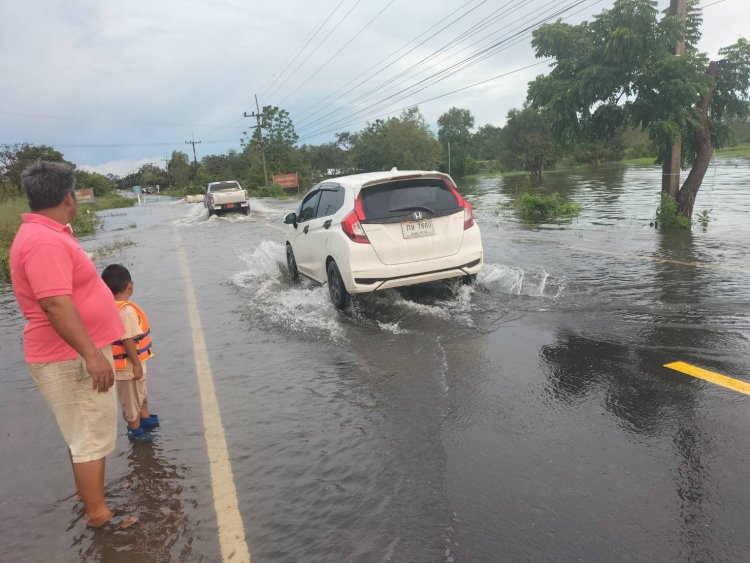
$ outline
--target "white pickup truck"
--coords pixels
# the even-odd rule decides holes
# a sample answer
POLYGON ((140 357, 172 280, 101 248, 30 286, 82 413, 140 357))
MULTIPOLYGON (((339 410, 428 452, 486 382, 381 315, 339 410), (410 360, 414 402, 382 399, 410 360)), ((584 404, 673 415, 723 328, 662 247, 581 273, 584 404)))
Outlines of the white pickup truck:
POLYGON ((227 210, 235 210, 240 211, 247 215, 249 211, 249 205, 248 194, 237 181, 232 180, 228 181, 212 182, 208 184, 204 204, 208 211, 209 217, 214 214, 218 214, 227 210))

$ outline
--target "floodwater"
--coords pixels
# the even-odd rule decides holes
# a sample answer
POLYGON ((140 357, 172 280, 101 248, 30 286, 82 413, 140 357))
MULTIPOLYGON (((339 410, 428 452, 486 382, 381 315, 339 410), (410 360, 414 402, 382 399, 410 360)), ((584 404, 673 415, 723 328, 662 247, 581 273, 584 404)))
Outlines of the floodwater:
POLYGON ((325 287, 287 282, 282 217, 296 203, 254 199, 251 215, 207 218, 204 208, 153 197, 142 207, 106 212, 103 230, 82 244, 91 252, 116 241, 135 243, 96 258, 99 268, 116 261, 130 268, 136 284, 134 298, 150 315, 156 355, 149 363, 150 405, 163 421, 152 444, 128 444, 122 423, 116 452, 108 458, 107 493, 113 504, 137 513, 142 524, 129 532, 107 535, 87 530, 75 496, 65 448, 49 413, 25 370, 20 346, 22 321, 7 290, 0 295, 0 416, 2 432, 0 471, 0 561, 217 561, 221 558, 184 288, 175 251, 178 239, 186 248, 206 340, 249 549, 255 561, 320 561, 477 562, 512 561, 745 561, 750 559, 750 489, 744 484, 750 459, 746 430, 750 423, 750 397, 661 367, 676 359, 750 382, 750 264, 746 251, 750 235, 750 160, 722 158, 710 169, 695 205, 713 219, 705 229, 663 235, 649 227, 657 203, 660 169, 616 166, 547 174, 543 188, 582 203, 584 211, 572 221, 533 225, 520 221, 506 205, 529 180, 485 178, 460 186, 474 206, 483 235, 487 262, 474 287, 446 284, 383 292, 357 299, 349 312, 334 311, 325 287))

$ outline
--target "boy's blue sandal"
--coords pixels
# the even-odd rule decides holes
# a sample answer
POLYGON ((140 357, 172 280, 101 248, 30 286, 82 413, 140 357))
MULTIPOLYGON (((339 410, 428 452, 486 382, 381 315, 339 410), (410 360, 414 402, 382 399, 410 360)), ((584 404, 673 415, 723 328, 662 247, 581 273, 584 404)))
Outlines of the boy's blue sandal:
POLYGON ((128 437, 131 441, 135 441, 146 442, 151 441, 151 436, 144 428, 140 428, 134 429, 128 428, 127 433, 128 437))
POLYGON ((160 426, 158 415, 153 414, 146 418, 141 418, 140 421, 141 427, 148 430, 156 428, 160 426))

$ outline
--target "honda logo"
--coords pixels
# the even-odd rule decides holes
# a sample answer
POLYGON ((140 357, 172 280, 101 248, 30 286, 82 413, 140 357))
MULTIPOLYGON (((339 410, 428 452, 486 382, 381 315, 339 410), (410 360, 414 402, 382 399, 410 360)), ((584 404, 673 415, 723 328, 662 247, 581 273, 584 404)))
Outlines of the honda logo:
POLYGON ((421 211, 417 211, 413 213, 413 216, 416 221, 420 221, 423 217, 423 213, 421 211))

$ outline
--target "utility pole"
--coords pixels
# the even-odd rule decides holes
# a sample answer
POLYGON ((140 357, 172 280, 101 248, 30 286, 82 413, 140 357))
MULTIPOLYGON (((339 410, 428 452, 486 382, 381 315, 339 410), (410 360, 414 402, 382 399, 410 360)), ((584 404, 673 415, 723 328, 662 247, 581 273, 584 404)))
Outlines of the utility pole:
POLYGON ((268 178, 266 162, 264 141, 263 138, 261 124, 261 118, 266 116, 260 113, 258 101, 256 93, 255 97, 256 105, 256 112, 249 114, 246 112, 242 113, 244 117, 255 117, 257 125, 252 127, 258 130, 261 153, 264 173, 265 184, 268 185, 268 178))
MULTIPOLYGON (((672 146, 669 158, 664 161, 662 165, 662 193, 668 193, 673 197, 677 196, 680 186, 681 152, 681 135, 678 133, 672 146)), ((670 15, 675 15, 681 20, 683 27, 686 25, 687 9, 687 0, 670 0, 670 15)), ((683 31, 682 37, 675 47, 675 56, 683 56, 685 52, 685 36, 683 31)))
POLYGON ((169 161, 166 157, 169 155, 165 155, 165 157, 160 160, 164 162, 165 162, 165 166, 167 181, 167 186, 171 185, 169 167, 169 161))
POLYGON ((197 160, 195 146, 197 144, 201 144, 201 140, 195 142, 193 133, 191 130, 191 140, 189 141, 185 141, 185 144, 192 144, 193 151, 194 155, 194 164, 197 168, 197 160))

